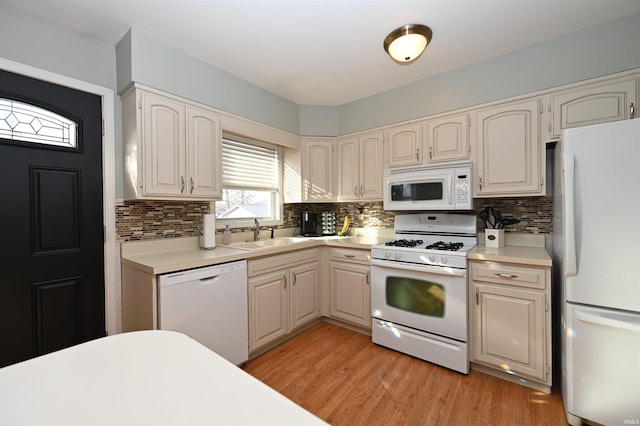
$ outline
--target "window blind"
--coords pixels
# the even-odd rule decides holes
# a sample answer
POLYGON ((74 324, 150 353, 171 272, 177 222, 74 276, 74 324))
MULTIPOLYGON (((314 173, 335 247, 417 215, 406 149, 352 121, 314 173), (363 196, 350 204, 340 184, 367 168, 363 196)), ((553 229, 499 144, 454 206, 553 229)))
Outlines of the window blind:
POLYGON ((278 190, 278 148, 231 136, 223 135, 222 148, 223 186, 229 189, 237 188, 259 190, 278 190))

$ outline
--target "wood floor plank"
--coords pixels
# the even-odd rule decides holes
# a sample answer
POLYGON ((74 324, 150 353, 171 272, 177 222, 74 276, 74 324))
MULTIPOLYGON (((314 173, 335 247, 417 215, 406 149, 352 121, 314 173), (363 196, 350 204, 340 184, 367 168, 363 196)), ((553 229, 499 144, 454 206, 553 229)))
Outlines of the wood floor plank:
POLYGON ((244 370, 324 420, 335 426, 418 425, 545 425, 554 426, 567 424, 561 397, 556 393, 549 395, 472 370, 469 375, 461 374, 374 344, 370 337, 336 325, 322 322, 244 365, 244 370))

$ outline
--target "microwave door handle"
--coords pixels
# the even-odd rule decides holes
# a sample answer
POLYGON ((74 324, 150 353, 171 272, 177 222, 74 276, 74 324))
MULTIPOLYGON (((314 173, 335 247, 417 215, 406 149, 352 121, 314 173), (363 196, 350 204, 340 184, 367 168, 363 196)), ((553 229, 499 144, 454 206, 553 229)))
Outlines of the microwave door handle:
POLYGON ((372 259, 370 264, 392 269, 407 270, 407 271, 424 272, 432 273, 440 275, 457 276, 466 276, 466 270, 453 268, 427 265, 419 265, 401 262, 387 261, 379 259, 372 259))

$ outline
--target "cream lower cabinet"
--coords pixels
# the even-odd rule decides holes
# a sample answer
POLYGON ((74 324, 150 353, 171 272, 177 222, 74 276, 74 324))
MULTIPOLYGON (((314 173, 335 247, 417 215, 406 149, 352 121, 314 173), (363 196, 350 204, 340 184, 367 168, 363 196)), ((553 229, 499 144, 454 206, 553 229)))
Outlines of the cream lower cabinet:
POLYGON ((550 268, 540 267, 530 267, 514 264, 483 261, 471 261, 471 316, 472 320, 471 335, 471 361, 480 365, 489 367, 505 377, 537 382, 540 386, 531 386, 549 393, 551 384, 551 324, 550 293, 550 268))
POLYGON ((370 250, 332 248, 330 256, 330 316, 337 319, 346 321, 368 329, 371 329, 370 295, 370 250))
POLYGON ((271 256, 248 261, 249 317, 249 348, 250 352, 254 351, 281 338, 297 328, 319 317, 320 313, 319 298, 318 265, 318 248, 271 256))

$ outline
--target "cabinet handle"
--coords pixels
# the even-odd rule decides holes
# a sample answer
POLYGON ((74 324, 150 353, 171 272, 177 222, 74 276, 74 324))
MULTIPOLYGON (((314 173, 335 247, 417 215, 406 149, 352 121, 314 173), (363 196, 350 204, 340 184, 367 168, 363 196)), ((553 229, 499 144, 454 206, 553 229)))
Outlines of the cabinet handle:
POLYGON ((288 288, 287 287, 287 279, 286 275, 287 274, 283 275, 284 283, 284 289, 288 288))
POLYGON ((632 101, 630 104, 630 119, 634 119, 635 117, 635 109, 634 104, 632 101))
POLYGON ((475 297, 476 305, 479 305, 479 288, 476 288, 475 291, 475 297))
POLYGON ((292 286, 296 284, 296 274, 295 271, 292 275, 292 286))
POLYGON ((345 254, 344 253, 344 257, 349 258, 355 258, 355 255, 345 254))
POLYGON ((367 285, 370 285, 371 281, 370 283, 370 271, 367 271, 366 276, 366 281, 367 285))
POLYGON ((432 148, 430 145, 429 150, 429 159, 432 159, 432 148))
POLYGON ((192 177, 190 177, 190 194, 193 194, 194 186, 194 181, 192 177))
POLYGON ((419 150, 419 148, 417 148, 416 151, 416 158, 418 162, 420 161, 419 150))
POLYGON ((360 185, 360 196, 361 198, 364 194, 363 187, 363 185, 360 185))
POLYGON ((479 176, 479 189, 482 190, 483 184, 482 180, 482 176, 479 176))
POLYGON ((497 276, 503 278, 518 278, 518 275, 514 274, 496 273, 494 274, 497 276))
POLYGON ((185 185, 185 181, 184 176, 181 176, 181 188, 180 192, 183 193, 184 193, 185 185))
POLYGON ((357 184, 354 188, 354 193, 355 197, 358 197, 358 188, 357 184))

